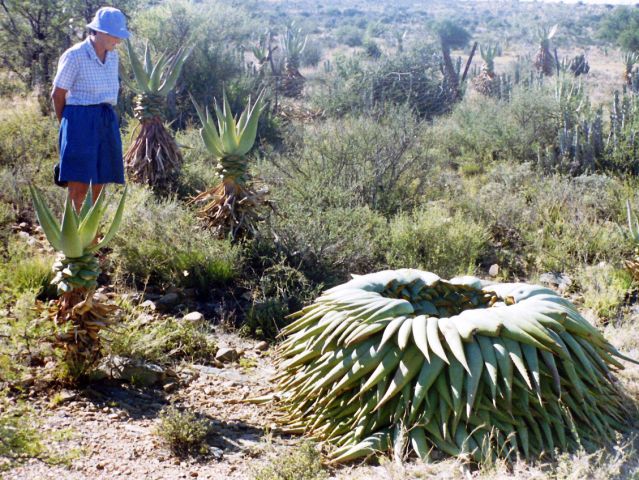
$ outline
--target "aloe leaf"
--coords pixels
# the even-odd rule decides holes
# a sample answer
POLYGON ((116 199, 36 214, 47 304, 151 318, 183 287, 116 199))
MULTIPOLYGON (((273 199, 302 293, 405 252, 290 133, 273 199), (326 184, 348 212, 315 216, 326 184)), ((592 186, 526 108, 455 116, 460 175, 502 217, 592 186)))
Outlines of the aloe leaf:
POLYGON ((61 232, 62 251, 67 258, 76 258, 81 257, 84 253, 78 232, 78 218, 69 192, 66 197, 61 232))
POLYGON ((110 227, 105 236, 101 240, 101 241, 94 246, 87 249, 87 253, 92 253, 102 248, 108 244, 116 234, 121 222, 124 210, 126 196, 127 194, 128 186, 126 186, 123 192, 115 214, 110 227))
MULTIPOLYGON (((102 188, 95 203, 89 207, 89 209, 84 216, 81 215, 82 220, 79 226, 78 231, 82 244, 83 248, 87 248, 94 240, 98 232, 99 226, 104 214, 105 200, 106 197, 105 188, 102 188)), ((90 194, 86 195, 88 199, 90 194)), ((85 205, 88 205, 85 201, 85 205)))
POLYGON ((126 43, 128 55, 130 60, 135 79, 141 92, 148 92, 149 77, 138 57, 135 53, 130 41, 127 39, 126 43))
POLYGON ((57 221, 53 216, 50 210, 44 201, 38 189, 29 183, 29 188, 39 224, 40 224, 47 239, 53 248, 58 251, 62 251, 63 244, 61 237, 61 230, 57 221))

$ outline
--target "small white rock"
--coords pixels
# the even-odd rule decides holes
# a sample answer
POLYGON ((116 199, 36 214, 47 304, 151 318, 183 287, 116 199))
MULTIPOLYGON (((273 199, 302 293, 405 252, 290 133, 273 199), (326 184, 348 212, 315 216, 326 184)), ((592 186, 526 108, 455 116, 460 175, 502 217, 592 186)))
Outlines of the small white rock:
POLYGON ((498 264, 494 264, 489 268, 489 272, 488 272, 490 276, 495 277, 499 274, 499 266, 498 264))
POLYGON ((195 311, 189 313, 182 318, 186 322, 197 324, 202 322, 204 319, 204 315, 199 312, 195 311))

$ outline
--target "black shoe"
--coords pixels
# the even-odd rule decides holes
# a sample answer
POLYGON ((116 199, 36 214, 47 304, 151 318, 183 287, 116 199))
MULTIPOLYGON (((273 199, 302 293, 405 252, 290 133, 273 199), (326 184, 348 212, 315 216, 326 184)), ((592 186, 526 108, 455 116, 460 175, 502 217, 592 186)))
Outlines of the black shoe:
POLYGON ((60 181, 60 164, 58 163, 54 165, 54 183, 58 186, 62 187, 66 187, 68 186, 68 182, 64 181, 60 181))

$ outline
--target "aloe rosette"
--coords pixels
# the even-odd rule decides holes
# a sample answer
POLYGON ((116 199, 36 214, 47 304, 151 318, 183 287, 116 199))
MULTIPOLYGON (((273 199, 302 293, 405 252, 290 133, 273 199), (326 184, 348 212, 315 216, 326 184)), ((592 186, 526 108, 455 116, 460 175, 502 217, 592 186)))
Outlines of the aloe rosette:
POLYGON ((629 406, 612 373, 624 367, 616 358, 625 358, 567 301, 548 288, 520 283, 496 284, 468 276, 445 281, 433 273, 404 269, 360 276, 327 291, 312 304, 293 316, 297 319, 281 332, 286 338, 278 349, 278 395, 281 422, 289 432, 302 433, 333 446, 330 457, 335 464, 389 450, 400 456, 412 452, 425 461, 433 449, 452 456, 467 455, 480 462, 489 458, 533 458, 559 450, 597 447, 628 427, 629 406))
POLYGON ((100 270, 95 253, 111 241, 119 228, 123 214, 126 195, 126 188, 121 198, 112 221, 104 236, 97 242, 96 238, 108 206, 103 188, 94 204, 90 188, 81 210, 77 213, 68 194, 61 223, 56 219, 47 205, 40 191, 35 186, 29 186, 37 218, 47 239, 58 255, 53 265, 54 278, 51 283, 57 287, 58 299, 53 304, 49 313, 58 327, 55 344, 64 349, 67 363, 80 369, 89 367, 98 357, 100 349, 99 331, 110 324, 110 316, 116 307, 101 303, 93 298, 100 270))
POLYGON ((304 86, 305 79, 299 71, 300 61, 300 57, 306 46, 307 36, 303 35, 301 28, 297 28, 292 24, 287 28, 281 41, 281 47, 285 60, 285 71, 282 80, 282 90, 285 96, 295 98, 300 96, 304 86))
POLYGON ((191 48, 181 48, 173 55, 161 54, 154 63, 147 43, 144 55, 144 61, 140 60, 128 40, 127 50, 135 80, 131 87, 136 93, 134 114, 139 123, 137 135, 125 154, 124 159, 130 177, 137 182, 155 186, 166 181, 182 167, 183 159, 177 144, 164 125, 163 109, 166 96, 174 89, 184 64, 191 53, 191 48))
POLYGON ((218 185, 202 192, 193 199, 194 203, 203 204, 198 213, 207 225, 220 237, 230 234, 232 238, 256 232, 260 209, 265 203, 266 190, 255 191, 250 184, 247 155, 255 143, 259 118, 265 107, 262 92, 252 104, 250 97, 247 105, 238 118, 233 115, 225 94, 221 105, 215 104, 215 122, 207 107, 203 109, 192 99, 203 127, 200 131, 205 146, 216 162, 215 169, 221 181, 218 185))

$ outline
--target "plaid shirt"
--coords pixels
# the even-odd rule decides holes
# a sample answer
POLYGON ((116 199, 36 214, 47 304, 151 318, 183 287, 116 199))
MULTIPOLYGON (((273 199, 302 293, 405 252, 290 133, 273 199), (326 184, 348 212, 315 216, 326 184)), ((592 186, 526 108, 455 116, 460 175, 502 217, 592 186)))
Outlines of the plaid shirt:
POLYGON ((105 63, 100 61, 88 37, 87 39, 73 46, 64 52, 59 61, 56 75, 53 81, 53 86, 67 90, 66 105, 92 105, 104 103, 116 104, 119 87, 118 68, 118 55, 116 51, 106 52, 105 63))

